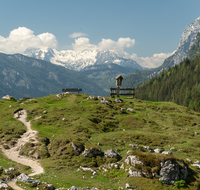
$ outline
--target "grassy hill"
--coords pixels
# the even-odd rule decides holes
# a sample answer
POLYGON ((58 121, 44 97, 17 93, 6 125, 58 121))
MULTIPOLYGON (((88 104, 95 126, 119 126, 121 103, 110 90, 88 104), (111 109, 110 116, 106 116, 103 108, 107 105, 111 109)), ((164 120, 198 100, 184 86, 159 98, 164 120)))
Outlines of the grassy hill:
MULTIPOLYGON (((45 173, 35 177, 41 181, 45 181, 52 184, 57 188, 63 187, 68 188, 72 186, 105 189, 119 189, 119 187, 125 188, 125 184, 129 183, 132 189, 174 189, 173 185, 167 185, 159 182, 159 174, 152 177, 151 172, 159 170, 160 165, 159 161, 171 159, 183 162, 189 167, 188 176, 185 180, 186 184, 184 188, 189 189, 198 189, 200 186, 200 177, 199 168, 190 165, 200 159, 200 140, 200 114, 189 109, 172 103, 143 101, 126 97, 121 97, 121 103, 116 103, 115 98, 106 98, 108 105, 102 104, 100 99, 87 99, 89 95, 83 94, 69 94, 63 96, 59 99, 54 95, 33 99, 29 99, 19 102, 4 100, 0 101, 0 124, 1 145, 11 147, 16 141, 20 134, 24 132, 25 128, 21 123, 13 118, 13 113, 17 110, 22 108, 28 110, 28 118, 32 123, 32 128, 39 131, 38 138, 39 142, 36 146, 31 143, 26 143, 21 150, 20 154, 32 157, 36 155, 40 158, 42 165, 45 169, 45 173), (108 169, 109 163, 114 163, 118 162, 120 166, 124 161, 127 155, 135 155, 146 163, 141 167, 138 166, 134 169, 145 171, 147 175, 146 177, 127 177, 129 173, 122 169, 116 168, 108 169), (80 153, 72 148, 72 141, 77 147, 87 149, 102 150, 102 154, 94 157, 90 154, 87 158, 80 153), (150 153, 142 146, 149 146, 153 149, 162 148, 167 151, 171 150, 174 156, 155 153, 150 153), (108 149, 113 149, 120 155, 122 159, 109 158, 104 156, 103 152, 108 149), (76 170, 81 166, 93 168, 97 173, 94 177, 90 172, 81 172, 76 170), (133 112, 120 110, 122 108, 126 109, 131 108, 133 112), (136 144, 139 148, 132 148, 129 144, 136 144), (103 165, 107 170, 101 169, 103 165), (185 159, 189 158, 191 162, 185 159)), ((32 189, 27 183, 25 185, 27 189, 32 189)), ((7 165, 13 165, 7 161, 7 165)))

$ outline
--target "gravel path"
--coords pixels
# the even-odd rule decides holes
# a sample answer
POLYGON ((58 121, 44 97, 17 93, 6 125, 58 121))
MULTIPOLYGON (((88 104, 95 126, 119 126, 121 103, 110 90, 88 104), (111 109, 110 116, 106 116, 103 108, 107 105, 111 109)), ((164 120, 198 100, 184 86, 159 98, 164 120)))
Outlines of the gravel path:
MULTIPOLYGON (((31 129, 31 124, 30 120, 28 123, 26 120, 27 116, 27 112, 26 110, 22 110, 14 114, 14 118, 16 118, 22 122, 27 128, 27 132, 23 134, 14 147, 11 148, 6 150, 4 149, 2 149, 3 154, 9 159, 21 164, 29 166, 32 168, 32 173, 28 175, 30 176, 37 175, 43 173, 44 171, 41 165, 38 161, 38 160, 19 155, 20 150, 21 146, 22 146, 27 142, 37 142, 37 138, 36 140, 37 134, 38 132, 31 129), (30 140, 31 138, 31 141, 30 140)), ((15 184, 16 180, 13 181, 9 182, 8 181, 8 185, 17 190, 23 190, 15 184)))

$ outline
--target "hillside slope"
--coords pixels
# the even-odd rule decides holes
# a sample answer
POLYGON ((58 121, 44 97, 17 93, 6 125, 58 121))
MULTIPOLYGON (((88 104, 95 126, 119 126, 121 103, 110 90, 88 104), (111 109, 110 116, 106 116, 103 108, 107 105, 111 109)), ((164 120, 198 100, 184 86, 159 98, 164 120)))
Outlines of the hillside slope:
MULTIPOLYGON (((200 188, 200 176, 198 166, 192 165, 199 162, 200 158, 199 153, 200 149, 199 145, 200 135, 200 114, 181 106, 171 103, 151 102, 128 98, 106 98, 88 97, 88 95, 67 94, 63 95, 59 98, 55 95, 39 98, 15 102, 3 100, 0 101, 0 121, 4 124, 0 126, 1 138, 0 143, 5 147, 12 147, 18 137, 17 132, 23 133, 24 126, 18 123, 16 128, 12 127, 17 123, 13 117, 13 113, 20 109, 26 109, 28 112, 28 120, 31 120, 33 130, 39 131, 38 136, 38 144, 28 143, 21 147, 20 154, 34 158, 40 158, 45 173, 38 176, 36 180, 45 181, 49 184, 53 184, 57 188, 62 188, 66 189, 72 186, 86 188, 91 190, 93 186, 103 190, 110 189, 115 190, 120 188, 124 188, 128 185, 133 189, 154 189, 158 190, 163 189, 174 189, 174 185, 179 188, 182 183, 186 188, 194 190, 200 188), (172 163, 168 169, 163 166, 168 163, 172 163), (165 171, 170 171, 168 175, 165 171)), ((30 189, 31 184, 19 182, 21 183, 17 184, 30 189)), ((43 188, 43 182, 37 188, 43 188)))
POLYGON ((200 53, 199 55, 200 50, 199 46, 200 42, 200 33, 199 33, 195 42, 191 48, 189 54, 189 58, 193 60, 190 60, 187 58, 182 62, 174 67, 170 68, 166 71, 161 72, 158 76, 152 78, 146 82, 142 85, 136 88, 136 97, 144 100, 159 101, 171 101, 176 103, 180 105, 186 106, 196 111, 200 111, 200 74, 199 76, 200 70, 200 53))
POLYGON ((9 55, 1 53, 0 56, 0 71, 1 69, 0 76, 0 97, 4 96, 8 94, 18 99, 21 97, 39 97, 51 94, 60 93, 62 90, 62 88, 82 88, 84 93, 85 93, 103 96, 108 94, 99 87, 99 86, 83 74, 75 71, 71 71, 61 66, 55 65, 45 61, 35 59, 18 54, 13 55, 9 55))

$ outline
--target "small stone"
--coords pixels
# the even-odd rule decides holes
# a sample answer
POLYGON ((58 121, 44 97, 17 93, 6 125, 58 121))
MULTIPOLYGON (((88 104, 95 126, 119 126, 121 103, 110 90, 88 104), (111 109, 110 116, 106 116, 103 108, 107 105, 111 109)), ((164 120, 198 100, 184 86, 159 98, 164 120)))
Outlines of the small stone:
POLYGON ((148 146, 143 146, 144 149, 148 150, 149 153, 153 153, 154 151, 148 146))
POLYGON ((115 99, 115 102, 118 103, 122 103, 123 102, 122 99, 115 99))
POLYGON ((129 146, 131 146, 132 148, 136 147, 134 148, 138 148, 138 145, 136 144, 129 144, 129 146))
POLYGON ((67 190, 80 190, 80 189, 74 186, 72 186, 72 187, 67 190))
POLYGON ((138 160, 137 157, 133 155, 129 155, 131 156, 127 156, 127 157, 124 161, 125 163, 131 165, 131 166, 135 166, 136 164, 140 165, 144 165, 143 164, 140 160, 139 162, 139 158, 138 160))
POLYGON ((130 189, 131 188, 129 184, 127 182, 126 184, 126 189, 130 189))
POLYGON ((8 174, 12 173, 8 170, 6 169, 5 169, 5 173, 8 174))
POLYGON ((127 154, 133 152, 132 150, 128 150, 127 153, 127 154))
POLYGON ((75 151, 80 152, 80 153, 84 150, 84 146, 82 145, 77 146, 73 141, 71 144, 71 145, 75 151))
POLYGON ((15 168, 11 167, 9 169, 10 171, 15 170, 15 168))
POLYGON ((132 170, 130 167, 128 171, 129 171, 129 177, 142 177, 143 176, 141 171, 138 171, 132 170))
POLYGON ((11 99, 11 96, 7 95, 5 96, 3 96, 2 99, 9 100, 11 99))
POLYGON ((90 95, 87 99, 87 100, 91 99, 95 99, 96 97, 94 95, 90 95))
POLYGON ((192 161, 188 158, 186 158, 187 161, 191 163, 192 161))
POLYGON ((165 150, 163 149, 158 148, 153 151, 156 153, 161 153, 165 150))
POLYGON ((121 157, 118 153, 111 149, 109 149, 104 152, 105 157, 112 158, 121 159, 121 157))
POLYGON ((100 148, 99 149, 95 148, 88 148, 90 149, 85 149, 83 153, 82 154, 86 157, 90 156, 93 157, 98 156, 102 154, 102 152, 100 148))
POLYGON ((0 182, 0 189, 6 189, 7 190, 8 189, 8 185, 4 182, 0 182))
POLYGON ((108 105, 108 101, 103 97, 101 101, 101 103, 106 104, 104 105, 108 105))
POLYGON ((199 168, 200 168, 200 164, 191 164, 191 166, 195 166, 199 168))
POLYGON ((50 190, 55 190, 55 188, 52 184, 48 184, 46 187, 50 190))
POLYGON ((127 111, 132 112, 133 112, 133 109, 132 108, 128 108, 127 111))
POLYGON ((160 154, 169 154, 173 155, 171 151, 164 151, 160 154))
POLYGON ((121 108, 121 109, 122 112, 126 112, 126 109, 125 108, 121 108))

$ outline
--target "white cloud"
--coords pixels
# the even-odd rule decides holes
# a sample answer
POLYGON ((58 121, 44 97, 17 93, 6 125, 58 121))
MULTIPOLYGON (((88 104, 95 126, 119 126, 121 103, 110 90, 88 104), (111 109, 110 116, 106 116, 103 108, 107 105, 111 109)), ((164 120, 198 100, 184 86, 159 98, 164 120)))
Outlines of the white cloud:
POLYGON ((72 47, 74 51, 81 51, 86 49, 91 50, 97 49, 96 45, 92 44, 90 44, 90 40, 88 38, 82 37, 81 38, 75 39, 75 43, 72 43, 72 47))
POLYGON ((28 48, 56 48, 58 43, 56 38, 53 34, 49 33, 43 33, 36 36, 35 36, 33 31, 25 27, 20 27, 17 29, 12 30, 7 38, 0 36, 0 51, 6 53, 11 53, 9 54, 16 53, 22 53, 28 48))
MULTIPOLYGON (((153 68, 160 66, 166 58, 173 54, 175 52, 169 53, 163 53, 155 54, 151 57, 139 57, 135 54, 130 55, 124 51, 124 48, 132 48, 135 44, 135 39, 127 38, 120 38, 116 41, 110 39, 106 39, 102 38, 102 40, 97 44, 91 44, 89 38, 79 36, 88 36, 84 33, 74 33, 68 36, 72 38, 77 38, 72 45, 72 49, 75 51, 81 51, 86 49, 89 50, 109 50, 117 53, 125 58, 130 58, 134 60, 142 66, 144 67, 153 68)), ((28 48, 34 48, 38 49, 39 48, 43 49, 50 48, 56 49, 58 44, 56 37, 50 33, 43 33, 35 36, 33 31, 25 27, 19 27, 19 28, 12 30, 7 38, 0 36, 0 52, 12 54, 15 53, 23 53, 28 48)))
POLYGON ((151 57, 139 57, 135 54, 130 55, 128 54, 125 55, 126 58, 130 58, 134 60, 139 64, 144 67, 150 68, 154 68, 158 67, 163 64, 164 60, 176 52, 174 51, 175 52, 167 53, 153 54, 153 56, 151 57))
POLYGON ((81 37, 82 38, 75 39, 75 43, 72 43, 72 47, 74 51, 81 51, 86 49, 95 50, 93 49, 107 50, 114 51, 118 53, 122 53, 124 52, 124 48, 128 48, 133 47, 135 43, 135 39, 125 38, 119 38, 118 41, 114 41, 110 39, 105 39, 103 38, 101 42, 100 41, 97 45, 93 44, 90 44, 90 42, 89 38, 81 37))
POLYGON ((77 37, 89 36, 85 33, 75 32, 74 33, 69 35, 70 38, 79 38, 77 37))
POLYGON ((120 53, 124 52, 124 48, 128 48, 133 47, 135 43, 135 39, 125 38, 119 38, 118 41, 114 41, 110 39, 102 39, 102 40, 97 46, 98 48, 104 50, 108 50, 106 49, 120 53))
POLYGON ((174 53, 175 52, 169 53, 165 53, 153 54, 153 56, 151 57, 138 57, 137 54, 135 54, 129 55, 126 51, 125 53, 124 48, 129 48, 134 46, 135 44, 135 39, 125 38, 119 38, 118 41, 114 41, 110 39, 105 39, 103 38, 97 45, 93 44, 91 44, 89 38, 82 37, 74 40, 76 41, 73 44, 72 42, 72 47, 74 51, 81 51, 86 49, 89 50, 109 50, 117 53, 125 58, 129 58, 134 60, 139 64, 144 67, 151 68, 155 68, 163 64, 164 60, 168 57, 174 53))

